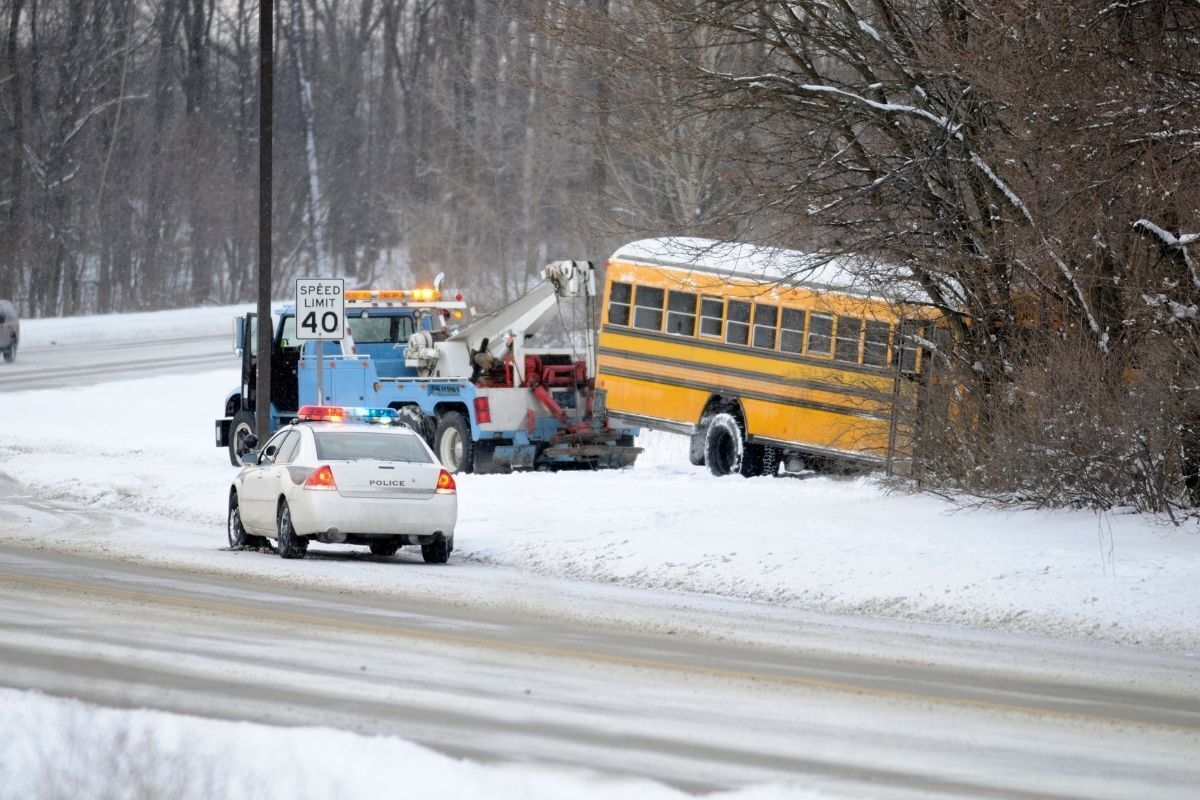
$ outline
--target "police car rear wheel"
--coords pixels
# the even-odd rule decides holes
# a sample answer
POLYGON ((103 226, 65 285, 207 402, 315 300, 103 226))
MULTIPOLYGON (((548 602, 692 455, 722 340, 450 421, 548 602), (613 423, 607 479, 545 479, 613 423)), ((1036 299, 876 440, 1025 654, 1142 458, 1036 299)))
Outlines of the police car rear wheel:
POLYGON ((286 501, 281 501, 277 517, 277 529, 278 535, 277 544, 279 555, 285 559, 303 559, 306 554, 308 543, 307 539, 296 535, 290 516, 290 510, 286 501))
POLYGON ((383 556, 387 557, 394 556, 400 547, 399 543, 388 541, 380 541, 378 542, 371 542, 369 545, 370 552, 377 556, 383 556))
POLYGON ((425 563, 434 564, 443 564, 447 563, 452 546, 449 540, 440 540, 422 546, 422 556, 425 563))

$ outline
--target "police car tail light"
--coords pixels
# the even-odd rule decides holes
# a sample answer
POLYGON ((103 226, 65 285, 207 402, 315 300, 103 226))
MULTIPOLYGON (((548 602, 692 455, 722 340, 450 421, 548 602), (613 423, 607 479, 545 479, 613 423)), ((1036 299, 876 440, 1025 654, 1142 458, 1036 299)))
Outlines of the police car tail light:
POLYGON ((439 475, 436 488, 436 493, 441 494, 456 494, 456 484, 451 474, 447 470, 442 469, 439 475))
POLYGON ((336 490, 336 484, 331 467, 328 465, 322 465, 311 472, 304 484, 304 488, 308 489, 323 490, 336 490))
POLYGON ((477 424, 491 423, 489 398, 485 397, 477 397, 473 400, 477 424))

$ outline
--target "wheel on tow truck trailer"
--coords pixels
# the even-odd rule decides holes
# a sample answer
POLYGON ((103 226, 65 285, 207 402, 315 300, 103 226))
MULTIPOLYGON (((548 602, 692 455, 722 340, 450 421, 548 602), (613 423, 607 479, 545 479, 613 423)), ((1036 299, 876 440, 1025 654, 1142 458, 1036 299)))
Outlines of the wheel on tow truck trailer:
POLYGON ((301 559, 305 557, 308 545, 308 539, 297 535, 291 521, 290 510, 286 501, 281 499, 277 514, 277 547, 280 556, 285 559, 301 559))
POLYGON ((471 473, 474 463, 474 443, 471 437, 470 425, 462 413, 455 411, 448 411, 439 418, 434 437, 434 451, 443 465, 450 473, 471 473))
POLYGON ((433 445, 435 431, 433 422, 417 405, 407 405, 395 406, 397 423, 414 431, 428 444, 433 445))
POLYGON ((714 476, 721 477, 735 473, 748 477, 776 474, 779 462, 779 451, 773 447, 747 442, 742 422, 734 413, 721 412, 714 415, 709 423, 705 438, 705 462, 714 476))
POLYGON ((245 530, 240 517, 240 509, 236 492, 231 492, 227 517, 227 538, 231 548, 257 548, 264 547, 266 543, 263 537, 250 534, 245 530))
POLYGON ((229 430, 229 455, 232 466, 243 466, 242 456, 251 449, 246 443, 246 437, 254 433, 256 425, 254 413, 246 410, 239 410, 232 417, 229 430))

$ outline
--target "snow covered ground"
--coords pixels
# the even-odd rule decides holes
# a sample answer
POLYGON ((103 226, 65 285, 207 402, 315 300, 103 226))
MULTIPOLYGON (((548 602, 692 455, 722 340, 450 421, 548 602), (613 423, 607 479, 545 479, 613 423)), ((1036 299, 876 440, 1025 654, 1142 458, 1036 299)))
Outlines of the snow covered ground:
MULTIPOLYGON (((1176 528, 1144 514, 962 510, 939 498, 888 492, 871 478, 715 478, 687 464, 685 439, 665 434, 646 434, 639 442, 648 449, 634 469, 606 472, 460 477, 460 520, 453 563, 496 564, 547 576, 700 593, 835 613, 874 615, 1164 647, 1179 652, 1200 652, 1200 534, 1195 527, 1176 528)), ((285 564, 256 554, 233 554, 220 551, 224 545, 224 507, 232 470, 224 451, 213 446, 213 424, 226 394, 239 381, 233 356, 227 370, 81 386, 74 391, 28 391, 0 395, 0 474, 41 496, 71 500, 99 509, 198 523, 212 534, 202 541, 151 539, 120 528, 40 534, 39 545, 172 564, 204 563, 206 569, 246 570, 244 555, 260 558, 254 570, 284 570, 285 564)), ((26 343, 73 343, 110 335, 97 330, 119 328, 138 337, 221 334, 229 331, 232 308, 122 316, 120 327, 96 318, 23 323, 26 343)), ((340 561, 324 579, 353 581, 351 565, 340 561)))
MULTIPOLYGON (((0 731, 22 733, 0 737, 0 800, 57 800, 61 798, 173 798, 177 800, 236 798, 304 800, 310 798, 418 797, 432 800, 472 797, 558 800, 620 797, 629 800, 681 800, 689 795, 647 780, 615 779, 581 771, 520 764, 489 765, 451 758, 395 737, 363 735, 325 728, 287 728, 138 710, 110 709, 29 692, 0 689, 0 731)), ((735 800, 806 799, 819 795, 799 788, 775 785, 710 796, 735 800)))

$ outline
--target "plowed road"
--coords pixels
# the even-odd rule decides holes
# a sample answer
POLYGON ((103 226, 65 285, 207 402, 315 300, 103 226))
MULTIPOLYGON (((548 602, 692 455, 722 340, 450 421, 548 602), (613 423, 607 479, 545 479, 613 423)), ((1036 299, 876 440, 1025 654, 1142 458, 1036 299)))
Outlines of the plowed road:
MULTIPOLYGON (((0 684, 105 703, 283 724, 323 725, 399 735, 450 753, 481 759, 527 759, 647 776, 696 790, 778 780, 870 797, 1193 798, 1200 783, 1200 705, 1194 659, 995 635, 972 636, 892 625, 849 625, 730 604, 690 603, 667 595, 583 588, 574 599, 562 584, 543 584, 471 565, 434 571, 413 564, 373 563, 380 570, 420 571, 423 577, 412 593, 370 596, 0 546, 0 684), (440 601, 433 575, 443 575, 451 602, 440 601), (449 590, 468 579, 475 594, 449 590)), ((263 553, 229 553, 231 559, 274 559, 263 553)), ((4 506, 0 531, 21 512, 4 506)))
POLYGON ((66 389, 105 381, 147 377, 157 375, 227 368, 236 376, 238 362, 230 348, 231 336, 227 335, 182 337, 144 341, 113 341, 82 345, 21 345, 16 363, 0 365, 0 392, 19 391, 34 389, 66 389))

